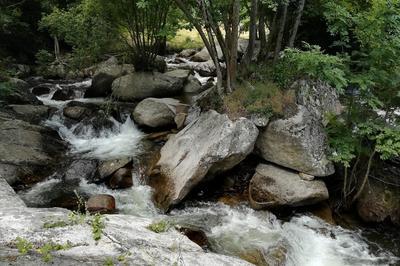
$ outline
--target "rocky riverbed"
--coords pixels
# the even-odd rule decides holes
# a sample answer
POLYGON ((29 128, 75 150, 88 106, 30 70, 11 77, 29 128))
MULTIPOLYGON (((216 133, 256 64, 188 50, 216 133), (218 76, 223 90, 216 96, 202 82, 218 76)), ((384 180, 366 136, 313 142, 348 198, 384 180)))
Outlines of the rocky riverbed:
MULTIPOLYGON (((198 101, 212 95, 212 66, 199 54, 195 63, 185 58, 173 57, 169 59, 169 69, 166 73, 138 74, 128 65, 121 65, 113 58, 97 66, 93 78, 78 82, 30 79, 28 83, 18 81, 19 89, 1 103, 0 120, 0 265, 46 265, 41 251, 46 244, 59 245, 64 248, 50 250, 53 264, 60 265, 102 265, 111 261, 116 264, 141 265, 393 265, 399 263, 398 245, 388 246, 371 236, 368 230, 346 229, 336 224, 326 203, 329 193, 324 181, 335 171, 326 154, 326 137, 323 132, 322 110, 339 111, 338 98, 327 89, 320 95, 312 93, 319 84, 297 84, 306 92, 298 95, 297 106, 282 118, 260 126, 250 118, 231 119, 212 110, 201 112, 198 101), (302 209, 294 209, 289 216, 282 217, 275 209, 299 207, 306 208, 319 202, 327 215, 316 216, 302 209), (86 209, 106 213, 97 220, 94 215, 80 215, 70 211, 82 209, 86 200, 86 209), (33 245, 26 253, 21 251, 22 240, 33 245), (93 237, 93 230, 102 227, 99 240, 93 237), (217 189, 208 189, 211 183, 217 189)), ((400 240, 399 236, 392 233, 392 239, 400 240)))

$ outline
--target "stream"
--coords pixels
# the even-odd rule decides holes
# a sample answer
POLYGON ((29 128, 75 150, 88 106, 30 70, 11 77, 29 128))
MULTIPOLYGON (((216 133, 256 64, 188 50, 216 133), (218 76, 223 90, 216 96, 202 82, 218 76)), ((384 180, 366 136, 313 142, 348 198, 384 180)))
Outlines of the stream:
MULTIPOLYGON (((161 213, 152 203, 152 189, 148 186, 134 173, 134 184, 132 188, 115 190, 109 189, 106 185, 90 183, 86 180, 81 180, 76 184, 69 184, 55 174, 29 189, 17 192, 28 205, 35 207, 47 207, 55 194, 76 192, 83 195, 108 194, 115 196, 118 213, 166 220, 173 224, 204 231, 209 242, 208 249, 213 252, 240 257, 257 254, 263 256, 269 265, 283 265, 278 262, 284 260, 284 265, 308 266, 317 265, 325 266, 344 265, 399 265, 400 235, 393 232, 373 232, 365 229, 351 230, 329 224, 310 214, 298 214, 285 221, 277 218, 273 213, 266 211, 256 211, 245 205, 233 207, 221 203, 211 202, 188 202, 166 215, 161 213), (394 239, 390 249, 378 241, 388 239, 394 239), (287 258, 282 260, 282 256, 287 258)), ((68 156, 74 160, 87 159, 106 160, 126 157, 139 158, 145 152, 146 146, 142 144, 145 135, 125 113, 121 122, 110 116, 111 127, 98 132, 90 125, 68 124, 63 114, 63 107, 70 101, 56 101, 51 99, 56 89, 61 89, 60 84, 54 84, 49 94, 38 97, 44 104, 55 108, 54 114, 44 124, 58 131, 62 139, 69 143, 68 156), (80 130, 75 130, 80 125, 80 130)), ((108 99, 83 99, 84 92, 91 84, 90 80, 67 85, 75 90, 75 101, 98 104, 108 101, 108 99)))

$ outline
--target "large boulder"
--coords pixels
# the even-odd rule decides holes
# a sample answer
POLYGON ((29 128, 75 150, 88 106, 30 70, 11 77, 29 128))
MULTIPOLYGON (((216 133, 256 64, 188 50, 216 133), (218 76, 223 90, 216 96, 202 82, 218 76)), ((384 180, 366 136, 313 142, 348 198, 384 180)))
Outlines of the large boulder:
POLYGON ((211 177, 219 173, 232 168, 244 159, 253 149, 258 134, 258 130, 254 124, 245 118, 238 119, 237 121, 232 121, 226 116, 211 110, 201 115, 198 120, 191 123, 176 135, 171 137, 161 150, 161 157, 157 164, 154 172, 159 171, 158 175, 153 176, 154 186, 156 188, 155 199, 161 208, 167 209, 170 205, 179 203, 190 191, 196 185, 203 180, 205 176, 211 177))
POLYGON ((183 50, 179 53, 180 58, 181 57, 188 58, 195 54, 196 54, 197 51, 194 49, 185 49, 183 50))
POLYGON ((123 101, 130 101, 141 100, 150 97, 163 97, 174 96, 180 93, 183 88, 183 82, 181 78, 173 77, 162 73, 156 72, 151 73, 147 72, 139 72, 126 75, 115 80, 112 85, 113 96, 123 101))
POLYGON ((54 265, 67 266, 90 265, 103 265, 111 259, 115 264, 138 265, 174 265, 179 260, 184 261, 186 265, 206 266, 213 265, 227 265, 248 266, 253 265, 238 258, 221 255, 206 251, 173 228, 163 233, 155 233, 147 228, 156 220, 128 215, 105 215, 100 219, 104 224, 100 240, 96 241, 93 237, 93 227, 91 222, 92 218, 88 217, 83 223, 73 224, 68 217, 72 213, 64 209, 55 208, 49 209, 15 208, 0 208, 0 265, 18 265, 22 266, 37 265, 43 266, 50 264, 43 261, 43 256, 33 249, 26 254, 19 252, 15 242, 17 237, 24 239, 36 247, 42 247, 49 243, 69 246, 69 248, 51 251, 50 263, 54 265), (72 225, 49 228, 44 224, 61 224, 63 223, 72 225))
POLYGON ((339 94, 337 90, 325 82, 320 81, 306 80, 298 80, 290 87, 296 91, 296 102, 300 105, 305 106, 309 112, 313 114, 314 117, 321 119, 323 121, 326 113, 329 113, 339 115, 342 111, 343 108, 339 100, 339 94))
POLYGON ((105 97, 109 96, 112 92, 112 84, 115 79, 120 77, 134 72, 134 66, 127 64, 117 65, 119 64, 111 64, 109 65, 105 65, 99 68, 95 73, 93 78, 91 87, 86 90, 85 95, 86 98, 99 97, 105 97))
POLYGON ((255 175, 252 178, 250 184, 249 193, 250 203, 252 207, 257 209, 266 208, 271 208, 283 206, 295 207, 309 205, 325 200, 329 198, 328 190, 324 182, 318 180, 308 181, 304 180, 295 172, 271 165, 261 164, 257 166, 255 175))
POLYGON ((41 105, 31 105, 26 104, 22 105, 9 105, 9 106, 13 111, 16 115, 17 117, 29 122, 38 123, 43 120, 48 118, 49 114, 50 114, 51 108, 47 106, 41 105))
POLYGON ((0 101, 3 101, 8 104, 30 104, 41 105, 42 103, 30 92, 28 83, 22 80, 14 78, 12 78, 5 84, 7 84, 9 91, 7 91, 1 95, 0 101))
POLYGON ((135 109, 133 113, 133 117, 136 123, 154 128, 157 127, 171 126, 175 124, 174 119, 176 115, 176 110, 177 106, 181 105, 179 101, 175 99, 169 98, 164 98, 160 99, 156 98, 147 98, 139 103, 135 109))
POLYGON ((2 116, 0 113, 0 175, 4 177, 11 185, 18 181, 24 184, 29 184, 40 180, 48 176, 55 170, 57 161, 64 155, 66 146, 61 140, 56 132, 41 126, 33 125, 24 121, 16 119, 12 117, 2 116))
POLYGON ((266 160, 277 164, 286 167, 314 176, 328 176, 334 174, 334 167, 332 163, 327 157, 327 137, 323 127, 321 121, 310 113, 304 106, 298 106, 295 114, 286 118, 273 121, 269 123, 267 127, 262 130, 258 138, 256 146, 260 155, 266 160))

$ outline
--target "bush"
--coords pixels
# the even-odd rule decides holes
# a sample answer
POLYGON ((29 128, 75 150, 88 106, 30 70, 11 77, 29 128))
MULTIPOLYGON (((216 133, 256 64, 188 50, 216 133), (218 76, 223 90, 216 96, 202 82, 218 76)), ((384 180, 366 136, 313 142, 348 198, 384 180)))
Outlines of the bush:
POLYGON ((283 90, 276 84, 270 81, 257 81, 252 84, 248 83, 244 83, 232 93, 224 98, 224 103, 225 111, 233 118, 255 114, 268 118, 274 116, 281 117, 284 113, 284 109, 294 103, 295 99, 294 90, 283 90))
POLYGON ((347 81, 345 73, 345 65, 343 61, 340 57, 325 54, 321 51, 319 46, 314 46, 306 45, 307 50, 303 51, 298 49, 286 49, 275 68, 273 74, 276 81, 283 87, 288 87, 296 80, 305 78, 318 79, 326 82, 340 91, 342 91, 347 84, 347 81))

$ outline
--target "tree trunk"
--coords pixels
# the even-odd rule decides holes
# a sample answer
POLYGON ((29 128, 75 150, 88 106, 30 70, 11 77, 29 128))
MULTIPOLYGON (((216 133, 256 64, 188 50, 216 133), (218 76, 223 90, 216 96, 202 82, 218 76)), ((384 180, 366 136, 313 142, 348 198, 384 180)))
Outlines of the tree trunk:
POLYGON ((268 40, 264 49, 261 50, 259 60, 268 59, 268 56, 269 52, 273 46, 274 40, 274 38, 276 34, 277 29, 278 11, 276 11, 274 15, 273 20, 271 24, 269 29, 268 40))
POLYGON ((295 39, 297 34, 298 28, 300 24, 303 11, 304 10, 305 0, 299 0, 298 6, 297 13, 293 27, 291 33, 288 45, 288 47, 292 48, 294 45, 295 39))
POLYGON ((249 41, 248 46, 245 53, 243 57, 242 64, 247 65, 251 62, 254 55, 255 45, 257 34, 257 24, 258 4, 258 0, 252 0, 251 3, 250 22, 249 37, 249 41))
POLYGON ((258 56, 260 60, 261 59, 260 55, 263 53, 262 51, 267 48, 267 38, 265 28, 265 12, 262 10, 260 10, 259 15, 259 23, 258 27, 260 43, 260 52, 258 56))
POLYGON ((59 62, 60 60, 60 51, 58 38, 55 35, 54 37, 54 52, 56 61, 59 62))
POLYGON ((278 58, 279 54, 279 53, 281 50, 283 38, 284 30, 285 30, 286 20, 287 14, 288 4, 289 3, 285 2, 282 8, 282 13, 279 24, 279 31, 277 36, 275 49, 274 56, 274 62, 275 64, 278 58))
POLYGON ((237 57, 238 43, 239 33, 240 11, 240 0, 233 0, 230 18, 229 29, 230 27, 230 36, 225 37, 230 41, 225 42, 229 45, 228 54, 229 52, 228 58, 226 58, 227 78, 227 83, 226 90, 229 94, 236 85, 237 71, 237 57))

